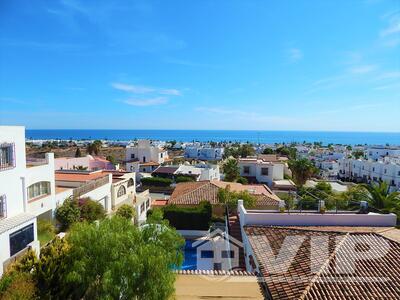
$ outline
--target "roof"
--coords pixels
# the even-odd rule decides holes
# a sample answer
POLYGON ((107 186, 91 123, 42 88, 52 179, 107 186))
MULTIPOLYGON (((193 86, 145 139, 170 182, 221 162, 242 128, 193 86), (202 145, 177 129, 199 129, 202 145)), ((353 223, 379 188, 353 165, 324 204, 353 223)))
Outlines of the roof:
POLYGON ((238 192, 243 191, 247 191, 251 194, 255 195, 257 200, 256 206, 273 205, 278 205, 279 198, 265 185, 243 185, 239 183, 235 183, 219 181, 200 181, 196 182, 188 182, 178 183, 169 201, 170 204, 187 205, 195 205, 204 200, 208 201, 212 204, 219 204, 218 193, 219 188, 224 188, 229 185, 232 191, 238 192))
POLYGON ((177 279, 175 282, 175 293, 176 299, 188 300, 203 299, 215 300, 232 299, 237 299, 260 300, 265 299, 255 276, 237 276, 195 275, 177 275, 177 279))
POLYGON ((168 174, 172 175, 177 171, 179 167, 163 166, 161 166, 152 172, 152 174, 168 174))
POLYGON ((36 218, 36 216, 32 214, 26 213, 22 213, 12 217, 8 217, 4 219, 0 220, 0 234, 1 234, 10 230, 24 223, 32 220, 36 218))
POLYGON ((65 181, 80 182, 84 182, 100 178, 108 175, 101 171, 99 172, 72 172, 60 171, 56 171, 55 174, 55 180, 58 181, 65 181))
POLYGON ((244 229, 254 253, 265 283, 273 299, 302 299, 306 300, 329 299, 400 299, 400 279, 398 275, 400 271, 400 244, 392 239, 388 239, 382 234, 390 229, 360 229, 332 227, 286 227, 246 226, 244 229), (371 249, 377 253, 382 253, 382 244, 377 242, 383 240, 389 245, 387 253, 377 258, 366 257, 364 251, 371 249), (299 248, 287 246, 281 249, 285 239, 289 237, 304 238, 299 248), (334 267, 341 263, 347 267, 351 266, 353 258, 357 259, 353 269, 345 274, 339 274, 334 267), (327 239, 328 243, 313 243, 313 249, 311 253, 311 242, 314 237, 327 239), (354 247, 354 237, 363 242, 354 247), (311 271, 310 257, 312 257, 313 270, 311 271), (279 260, 274 260, 279 255, 279 260))
POLYGON ((151 205, 153 207, 158 206, 156 207, 163 206, 164 206, 168 204, 168 200, 162 199, 157 199, 153 200, 153 201, 151 205))
POLYGON ((156 162, 150 161, 151 162, 140 163, 140 166, 159 166, 160 164, 156 162))

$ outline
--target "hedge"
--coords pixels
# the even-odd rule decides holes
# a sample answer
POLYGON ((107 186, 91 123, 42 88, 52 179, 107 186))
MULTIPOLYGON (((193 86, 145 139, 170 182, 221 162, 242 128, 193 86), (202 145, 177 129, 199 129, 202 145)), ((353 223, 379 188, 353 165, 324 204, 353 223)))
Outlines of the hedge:
POLYGON ((175 180, 176 183, 187 182, 194 182, 195 180, 192 176, 178 175, 175 180))
POLYGON ((174 227, 179 230, 208 230, 211 221, 212 213, 212 208, 211 204, 207 201, 201 201, 198 206, 193 208, 179 207, 175 205, 168 205, 163 208, 164 218, 168 220, 170 225, 174 227))
POLYGON ((141 179, 141 183, 146 186, 168 186, 174 182, 172 180, 168 178, 156 177, 146 177, 141 179))

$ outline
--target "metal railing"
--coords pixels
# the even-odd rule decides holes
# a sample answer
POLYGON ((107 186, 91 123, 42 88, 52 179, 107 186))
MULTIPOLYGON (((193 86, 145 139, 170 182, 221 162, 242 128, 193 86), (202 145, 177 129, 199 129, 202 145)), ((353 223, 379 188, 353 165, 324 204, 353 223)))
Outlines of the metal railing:
POLYGON ((109 183, 109 175, 102 177, 101 178, 90 181, 81 186, 74 189, 73 192, 73 196, 75 197, 79 197, 104 185, 109 183))

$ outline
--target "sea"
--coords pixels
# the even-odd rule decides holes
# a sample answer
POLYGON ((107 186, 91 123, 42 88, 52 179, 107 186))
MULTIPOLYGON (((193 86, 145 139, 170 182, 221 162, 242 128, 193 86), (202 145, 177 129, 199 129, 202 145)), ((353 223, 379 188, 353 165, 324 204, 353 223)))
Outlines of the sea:
POLYGON ((26 138, 36 140, 52 139, 61 140, 91 140, 98 139, 114 141, 125 141, 139 139, 145 139, 167 141, 190 142, 194 141, 205 142, 211 141, 220 142, 226 141, 237 142, 248 142, 262 144, 287 143, 298 142, 296 143, 309 142, 321 142, 325 144, 367 145, 400 145, 400 132, 396 133, 382 132, 355 132, 311 131, 267 131, 245 130, 106 130, 98 129, 94 130, 60 129, 48 130, 34 129, 26 129, 26 138))

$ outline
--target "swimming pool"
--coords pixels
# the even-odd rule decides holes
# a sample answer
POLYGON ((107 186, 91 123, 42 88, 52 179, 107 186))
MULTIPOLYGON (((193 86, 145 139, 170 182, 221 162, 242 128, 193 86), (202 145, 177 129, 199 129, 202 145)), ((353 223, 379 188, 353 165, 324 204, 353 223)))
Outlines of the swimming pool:
POLYGON ((184 260, 182 266, 178 269, 183 270, 196 270, 197 268, 197 256, 196 249, 191 245, 197 240, 185 240, 184 253, 184 260))

